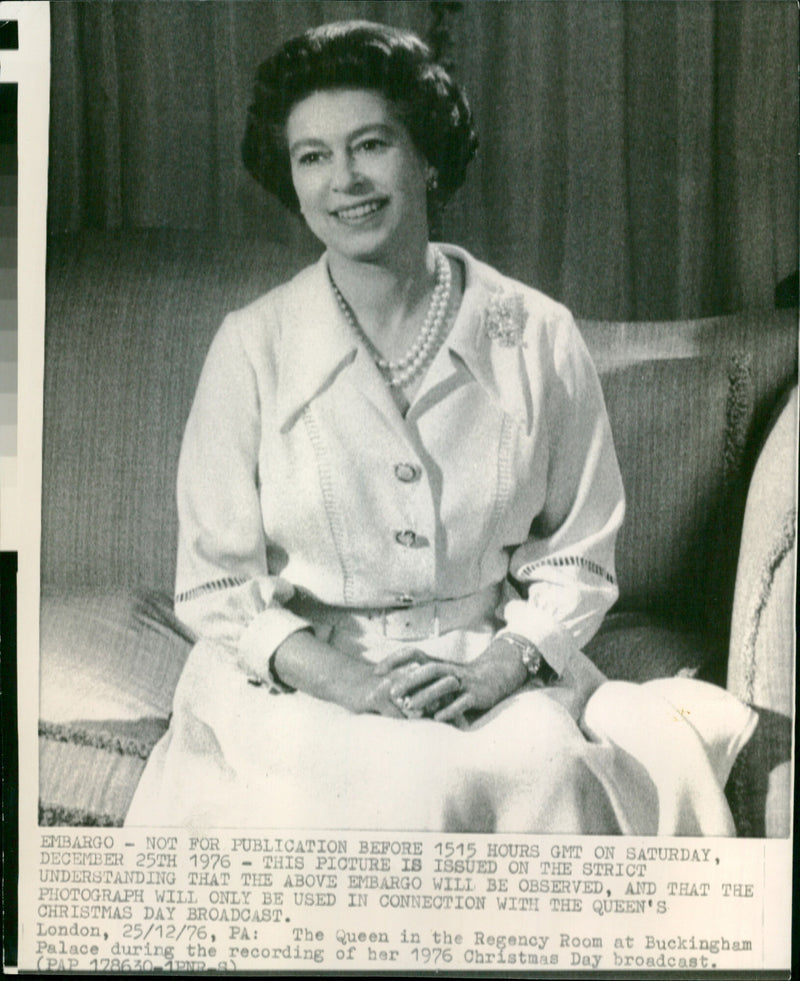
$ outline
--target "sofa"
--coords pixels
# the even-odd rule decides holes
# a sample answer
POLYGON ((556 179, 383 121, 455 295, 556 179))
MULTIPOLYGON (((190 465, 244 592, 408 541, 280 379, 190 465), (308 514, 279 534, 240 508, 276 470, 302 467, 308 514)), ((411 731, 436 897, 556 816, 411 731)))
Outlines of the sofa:
MULTIPOLYGON (((206 350, 224 314, 268 290, 314 258, 304 247, 190 232, 125 232, 54 236, 48 246, 42 497, 39 763, 40 823, 50 825, 120 825, 148 755, 169 722, 171 696, 194 638, 173 614, 171 599, 176 545, 175 474, 182 432, 206 350)), ((788 835, 793 676, 794 490, 796 415, 797 311, 765 309, 703 320, 651 323, 580 322, 600 373, 629 502, 618 546, 619 601, 586 651, 609 677, 640 680, 681 673, 730 687, 760 712, 756 734, 734 770, 727 788, 740 835, 788 835)))

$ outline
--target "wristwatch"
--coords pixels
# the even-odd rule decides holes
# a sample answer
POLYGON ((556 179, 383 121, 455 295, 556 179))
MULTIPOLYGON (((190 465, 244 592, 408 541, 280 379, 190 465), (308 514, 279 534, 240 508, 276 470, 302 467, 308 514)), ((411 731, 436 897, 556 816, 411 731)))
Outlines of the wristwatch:
POLYGON ((547 681, 551 680, 556 674, 546 661, 537 646, 528 639, 514 633, 502 633, 498 639, 506 641, 516 648, 529 677, 547 681))

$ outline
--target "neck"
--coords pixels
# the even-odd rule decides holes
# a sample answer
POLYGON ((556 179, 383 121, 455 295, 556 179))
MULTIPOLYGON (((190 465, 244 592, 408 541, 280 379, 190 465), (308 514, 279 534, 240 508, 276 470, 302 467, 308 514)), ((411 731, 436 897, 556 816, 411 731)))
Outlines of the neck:
POLYGON ((402 333, 403 325, 412 320, 419 307, 427 301, 434 284, 435 265, 426 240, 416 250, 407 250, 392 256, 391 260, 370 262, 353 260, 338 253, 330 252, 327 258, 331 274, 336 284, 356 315, 363 329, 376 340, 389 333, 402 333))

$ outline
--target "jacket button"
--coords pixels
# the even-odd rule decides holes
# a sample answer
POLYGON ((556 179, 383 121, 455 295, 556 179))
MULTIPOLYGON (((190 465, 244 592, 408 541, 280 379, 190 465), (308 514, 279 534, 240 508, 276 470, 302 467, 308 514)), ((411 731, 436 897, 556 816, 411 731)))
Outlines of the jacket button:
POLYGON ((415 464, 404 462, 395 465, 394 470, 397 479, 403 482, 408 483, 416 481, 419 477, 421 472, 421 468, 415 464))
POLYGON ((396 531, 395 537, 396 541, 403 547, 410 548, 416 543, 417 537, 414 531, 410 530, 396 531))

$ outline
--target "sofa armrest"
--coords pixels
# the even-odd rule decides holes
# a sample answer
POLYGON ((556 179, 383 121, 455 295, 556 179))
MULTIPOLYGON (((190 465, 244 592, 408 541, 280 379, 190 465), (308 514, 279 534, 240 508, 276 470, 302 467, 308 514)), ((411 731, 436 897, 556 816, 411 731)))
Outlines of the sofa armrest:
POLYGON ((791 788, 791 724, 794 696, 794 621, 796 549, 796 512, 795 487, 797 436, 797 387, 788 394, 759 455, 748 493, 736 579, 728 669, 728 689, 759 711, 759 726, 734 773, 732 793, 742 832, 766 837, 789 835, 791 788))

